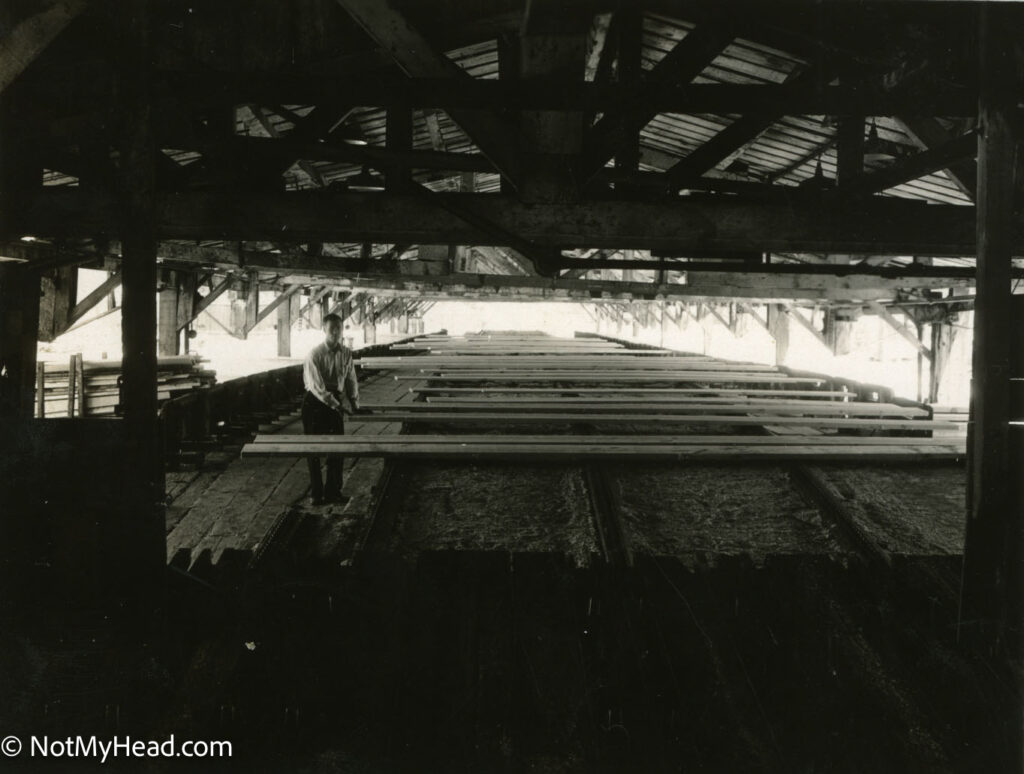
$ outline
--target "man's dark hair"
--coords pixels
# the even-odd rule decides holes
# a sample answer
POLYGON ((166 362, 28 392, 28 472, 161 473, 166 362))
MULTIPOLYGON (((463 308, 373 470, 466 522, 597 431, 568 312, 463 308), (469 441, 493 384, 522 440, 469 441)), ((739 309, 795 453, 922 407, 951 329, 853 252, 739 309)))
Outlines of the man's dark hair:
POLYGON ((325 315, 322 319, 322 324, 325 328, 329 323, 336 322, 340 327, 343 323, 342 318, 337 314, 332 313, 325 315))

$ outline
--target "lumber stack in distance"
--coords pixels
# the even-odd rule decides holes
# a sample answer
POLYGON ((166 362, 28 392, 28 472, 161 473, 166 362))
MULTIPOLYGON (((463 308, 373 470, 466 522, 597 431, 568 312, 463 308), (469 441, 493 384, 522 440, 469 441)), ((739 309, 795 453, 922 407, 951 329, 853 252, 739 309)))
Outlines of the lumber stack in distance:
MULTIPOLYGON (((121 375, 121 361, 117 360, 82 361, 81 393, 78 397, 79 410, 75 416, 113 416, 120 399, 118 383, 121 375)), ((163 402, 192 390, 211 386, 216 383, 215 371, 202 368, 203 359, 193 355, 158 357, 157 370, 157 400, 163 402)), ((46 362, 43 366, 43 407, 46 417, 58 417, 67 416, 70 363, 46 362)), ((37 382, 37 405, 39 395, 37 382)))
POLYGON ((812 377, 731 372, 722 373, 706 372, 661 372, 645 374, 595 374, 593 370, 572 372, 541 371, 503 372, 494 371, 476 372, 428 372, 412 374, 396 374, 393 378, 397 380, 429 380, 455 383, 463 382, 530 383, 538 382, 585 383, 669 383, 749 384, 825 384, 828 380, 823 377, 812 377))
POLYGON ((437 395, 442 394, 496 396, 523 395, 600 395, 649 397, 654 396, 670 396, 674 399, 685 395, 686 399, 715 400, 730 401, 748 396, 775 396, 791 398, 797 397, 819 400, 834 400, 839 401, 856 398, 856 393, 840 390, 758 389, 700 387, 694 388, 630 387, 543 387, 501 386, 455 387, 439 385, 409 388, 411 394, 437 395))

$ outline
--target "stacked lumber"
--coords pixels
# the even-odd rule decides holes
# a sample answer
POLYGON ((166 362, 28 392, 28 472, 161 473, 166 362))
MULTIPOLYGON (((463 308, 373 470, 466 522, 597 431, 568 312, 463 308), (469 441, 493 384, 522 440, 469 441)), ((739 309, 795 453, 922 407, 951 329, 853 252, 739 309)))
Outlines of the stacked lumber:
MULTIPOLYGON (((39 362, 37 369, 36 394, 36 417, 113 416, 120 399, 118 383, 121 375, 121 361, 83 361, 80 355, 72 355, 68 362, 39 362), (39 388, 40 380, 43 386, 41 397, 39 388)), ((212 386, 216 381, 215 372, 200 366, 205 361, 195 355, 159 357, 157 367, 158 402, 162 402, 192 390, 212 386)))

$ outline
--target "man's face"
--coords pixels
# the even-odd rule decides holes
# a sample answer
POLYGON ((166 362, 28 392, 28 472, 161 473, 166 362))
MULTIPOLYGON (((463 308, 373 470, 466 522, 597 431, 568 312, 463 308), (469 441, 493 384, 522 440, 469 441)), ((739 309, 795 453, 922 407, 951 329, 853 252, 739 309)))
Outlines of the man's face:
POLYGON ((332 321, 327 324, 325 331, 325 340, 329 349, 334 350, 340 346, 341 340, 341 325, 336 322, 332 321))

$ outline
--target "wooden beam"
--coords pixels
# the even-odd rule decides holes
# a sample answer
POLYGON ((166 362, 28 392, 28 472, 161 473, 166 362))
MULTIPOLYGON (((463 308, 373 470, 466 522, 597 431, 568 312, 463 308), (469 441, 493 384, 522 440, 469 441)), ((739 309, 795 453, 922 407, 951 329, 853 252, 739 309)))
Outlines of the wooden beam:
POLYGON ((300 297, 297 293, 289 293, 287 301, 277 306, 277 357, 291 357, 291 338, 292 326, 298 317, 300 297))
POLYGON ((39 341, 51 342, 70 326, 69 320, 74 308, 77 291, 78 268, 73 265, 68 265, 41 272, 41 290, 39 320, 39 341))
POLYGON ((808 320, 799 309, 791 304, 786 304, 785 307, 791 319, 794 319, 820 343, 828 349, 828 343, 823 333, 814 326, 811 320, 808 320))
POLYGON ((247 326, 246 335, 250 332, 272 313, 302 289, 300 285, 295 285, 288 288, 276 296, 273 301, 264 308, 260 310, 251 328, 247 326))
MULTIPOLYGON (((785 107, 778 107, 762 115, 748 114, 734 121, 710 140, 695 150, 667 171, 667 184, 670 191, 677 191, 685 187, 688 180, 699 177, 758 136, 786 113, 785 107)), ((778 97, 783 98, 787 95, 798 95, 817 90, 822 82, 828 82, 835 73, 821 66, 812 66, 780 87, 778 97)))
MULTIPOLYGON (((632 92, 624 94, 620 105, 605 112, 604 116, 588 133, 584 142, 584 153, 577 166, 577 174, 582 181, 591 178, 629 139, 637 136, 640 131, 660 110, 656 102, 659 96, 682 84, 688 83, 724 50, 734 36, 728 31, 714 26, 700 26, 688 33, 644 78, 642 84, 621 76, 623 66, 622 51, 620 43, 620 82, 626 82, 632 92)), ((619 35, 632 33, 639 36, 640 11, 627 6, 618 12, 626 17, 635 16, 635 26, 624 29, 620 26, 619 35)), ((639 46, 635 55, 639 61, 639 46)))
POLYGON ((174 356, 180 354, 180 340, 178 321, 178 296, 179 292, 177 271, 165 271, 163 285, 159 293, 158 336, 157 340, 158 346, 157 356, 174 356))
POLYGON ((121 285, 121 269, 110 273, 106 280, 83 299, 75 305, 68 319, 68 328, 74 325, 99 303, 110 296, 116 288, 121 285))
POLYGON ((841 181, 834 195, 864 195, 880 192, 953 166, 958 162, 971 162, 976 152, 977 140, 974 132, 970 132, 941 145, 904 158, 887 167, 857 176, 846 182, 841 181))
MULTIPOLYGON (((897 122, 924 151, 947 147, 955 138, 934 117, 912 116, 900 113, 897 117, 897 122)), ((963 158, 951 162, 945 169, 947 175, 954 184, 973 201, 976 197, 977 183, 977 165, 972 158, 963 158)))
MULTIPOLYGON (((341 6, 367 33, 376 43, 389 52, 401 69, 412 78, 427 77, 468 81, 472 78, 435 47, 432 42, 416 29, 390 0, 337 0, 341 6)), ((506 178, 516 183, 520 178, 520 162, 516 152, 520 145, 517 135, 493 115, 462 109, 448 109, 449 114, 506 178)))
POLYGON ((210 292, 204 297, 194 306, 192 319, 195 319, 201 313, 209 308, 223 293, 229 289, 235 281, 235 277, 229 273, 211 288, 210 292))
MULTIPOLYGON (((283 232, 296 241, 504 244, 520 249, 516 239, 551 250, 561 247, 635 248, 671 251, 750 250, 752 246, 771 252, 823 252, 910 255, 974 255, 974 208, 951 205, 931 205, 892 198, 860 201, 856 206, 824 207, 807 204, 750 203, 731 196, 712 201, 683 200, 647 202, 603 200, 580 203, 553 203, 537 208, 493 194, 459 194, 401 195, 321 191, 278 193, 243 191, 230 194, 191 190, 162 197, 159 208, 163 239, 219 239, 248 240, 279 239, 283 232)), ((4 237, 27 233, 48 237, 90 237, 98 231, 116 233, 121 226, 115 199, 92 192, 57 188, 38 191, 24 198, 24 209, 4 237)), ((1011 234, 1013 253, 1024 255, 1024 235, 1017 226, 1011 234)), ((0 209, 10 204, 6 194, 0 194, 0 209)))
POLYGON ((0 265, 0 417, 28 419, 33 416, 34 389, 36 370, 40 282, 39 275, 26 267, 4 263, 0 265))
POLYGON ((931 350, 924 344, 920 340, 917 335, 909 330, 890 312, 883 306, 877 302, 870 302, 869 307, 902 337, 924 356, 930 360, 932 356, 931 350))
POLYGON ((1014 9, 984 5, 979 10, 980 93, 977 197, 978 205, 977 238, 978 279, 974 317, 971 408, 968 429, 968 463, 967 516, 958 636, 961 644, 987 656, 1016 659, 1021 647, 1021 548, 1024 531, 1024 495, 1021 482, 1024 477, 1024 449, 1019 426, 1011 426, 1011 378, 1024 378, 1024 362, 1015 356, 1020 347, 1021 303, 1012 295, 1009 270, 1013 248, 1015 189, 1020 183, 1016 161, 1021 149, 1012 123, 1021 87, 1014 9))
POLYGON ((2 92, 33 62, 68 25, 88 7, 88 0, 59 0, 19 22, 16 27, 0 40, 0 92, 2 92))

